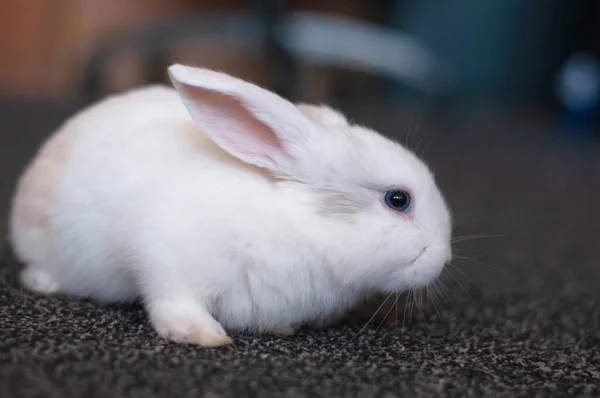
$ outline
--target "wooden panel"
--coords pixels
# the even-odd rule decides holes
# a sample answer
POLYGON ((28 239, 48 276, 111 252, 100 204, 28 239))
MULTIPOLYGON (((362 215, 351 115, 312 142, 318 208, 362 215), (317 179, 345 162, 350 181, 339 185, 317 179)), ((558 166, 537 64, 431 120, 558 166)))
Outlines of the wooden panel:
POLYGON ((45 0, 1 0, 0 5, 0 63, 0 85, 8 90, 15 89, 21 86, 28 89, 39 88, 43 90, 47 87, 45 73, 48 68, 47 62, 51 57, 55 31, 52 27, 52 19, 47 17, 53 13, 52 3, 45 0))
POLYGON ((192 12, 199 9, 239 7, 247 3, 243 0, 43 0, 0 0, 0 95, 13 94, 32 96, 63 96, 76 95, 80 81, 83 63, 96 44, 107 37, 154 22, 173 14, 183 12, 192 12))

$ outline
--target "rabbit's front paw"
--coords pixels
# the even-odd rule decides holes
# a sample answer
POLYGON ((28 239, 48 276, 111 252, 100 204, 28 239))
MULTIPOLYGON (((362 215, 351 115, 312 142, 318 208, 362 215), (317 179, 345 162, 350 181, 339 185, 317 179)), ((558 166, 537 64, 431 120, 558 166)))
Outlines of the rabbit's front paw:
POLYGON ((154 327, 159 336, 177 342, 193 344, 205 347, 216 347, 233 343, 231 339, 218 321, 215 320, 201 305, 193 303, 188 300, 170 300, 161 300, 149 303, 148 308, 151 320, 154 327))

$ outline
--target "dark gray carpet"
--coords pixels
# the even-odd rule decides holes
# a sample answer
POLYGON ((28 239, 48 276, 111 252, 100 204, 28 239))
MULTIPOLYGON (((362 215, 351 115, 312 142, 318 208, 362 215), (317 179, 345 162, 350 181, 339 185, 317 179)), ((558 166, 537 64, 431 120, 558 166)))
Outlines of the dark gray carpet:
MULTIPOLYGON (((492 234, 503 236, 466 240, 456 245, 457 257, 443 279, 449 293, 436 296, 441 309, 423 308, 424 302, 403 320, 394 313, 386 323, 374 322, 359 334, 360 326, 341 326, 321 331, 301 331, 297 336, 284 338, 235 336, 235 345, 213 350, 170 344, 156 338, 140 308, 101 308, 60 297, 44 298, 27 293, 17 285, 15 278, 18 267, 6 246, 0 255, 0 397, 116 397, 259 396, 263 397, 406 396, 600 396, 600 158, 597 149, 565 144, 559 140, 541 137, 552 133, 544 124, 521 123, 499 117, 447 128, 436 126, 423 127, 408 140, 413 144, 430 129, 421 150, 432 165, 456 215, 456 236, 492 234)), ((0 113, 0 222, 6 223, 6 209, 15 178, 45 134, 57 126, 71 109, 47 105, 2 103, 0 113)), ((408 125, 397 122, 396 112, 357 109, 355 118, 392 135, 407 131, 408 125)))

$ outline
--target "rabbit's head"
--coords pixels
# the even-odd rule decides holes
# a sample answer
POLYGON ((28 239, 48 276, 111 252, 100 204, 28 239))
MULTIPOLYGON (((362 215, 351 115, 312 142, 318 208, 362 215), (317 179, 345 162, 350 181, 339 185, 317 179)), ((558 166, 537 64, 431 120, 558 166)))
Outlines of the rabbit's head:
POLYGON ((271 172, 281 199, 288 202, 279 205, 289 208, 290 216, 305 223, 301 233, 312 236, 316 251, 327 253, 328 265, 340 282, 366 289, 390 292, 425 286, 436 278, 450 259, 451 216, 429 168, 411 152, 399 144, 367 128, 350 124, 343 115, 329 107, 304 104, 296 105, 267 90, 220 72, 174 64, 169 69, 171 79, 193 119, 211 139, 225 151, 244 162, 271 172))

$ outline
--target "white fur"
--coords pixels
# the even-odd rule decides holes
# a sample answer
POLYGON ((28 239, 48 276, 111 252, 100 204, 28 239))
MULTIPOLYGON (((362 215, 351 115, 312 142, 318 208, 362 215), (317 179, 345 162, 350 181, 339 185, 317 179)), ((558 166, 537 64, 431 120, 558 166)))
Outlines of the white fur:
MULTIPOLYGON (((225 330, 282 331, 306 323, 322 322, 348 308, 366 293, 399 291, 425 285, 437 277, 450 257, 450 214, 428 168, 405 148, 364 127, 349 125, 342 115, 326 107, 296 106, 266 90, 221 73, 174 64, 169 70, 177 91, 166 87, 151 87, 108 98, 73 116, 54 135, 69 135, 69 152, 53 191, 44 207, 49 223, 44 230, 14 210, 11 219, 11 238, 17 254, 28 265, 21 278, 27 287, 46 293, 57 292, 108 302, 142 299, 159 335, 211 347, 230 342, 225 330), (408 188, 414 197, 413 215, 407 216, 393 212, 382 201, 383 192, 394 185, 408 188)), ((14 208, 32 192, 20 183, 14 199, 14 208)), ((23 176, 41 183, 43 172, 34 175, 37 157, 23 176)))

